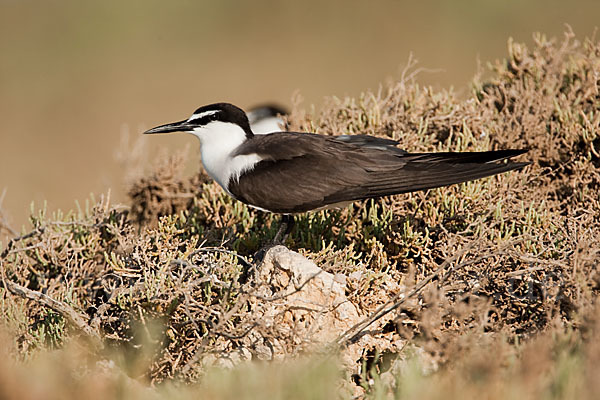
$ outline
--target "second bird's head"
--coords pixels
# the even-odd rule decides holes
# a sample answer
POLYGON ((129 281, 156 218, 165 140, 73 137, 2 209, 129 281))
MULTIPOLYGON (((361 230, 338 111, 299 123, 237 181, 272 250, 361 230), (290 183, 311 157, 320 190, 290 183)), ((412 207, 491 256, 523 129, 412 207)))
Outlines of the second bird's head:
POLYGON ((185 132, 193 134, 199 138, 202 144, 203 143, 212 139, 221 140, 226 139, 223 135, 230 135, 241 136, 240 139, 245 138, 251 138, 253 135, 246 113, 241 109, 229 103, 215 103, 198 108, 188 119, 155 127, 144 132, 146 134, 152 134, 176 132, 185 132))

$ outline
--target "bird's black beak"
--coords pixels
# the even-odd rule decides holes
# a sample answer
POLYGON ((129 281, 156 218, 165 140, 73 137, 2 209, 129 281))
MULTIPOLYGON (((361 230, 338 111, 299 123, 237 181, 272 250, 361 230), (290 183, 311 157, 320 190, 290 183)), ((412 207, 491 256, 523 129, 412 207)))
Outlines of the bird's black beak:
POLYGON ((168 133, 172 132, 189 132, 193 130, 193 126, 189 122, 188 120, 184 120, 178 122, 161 125, 148 130, 143 133, 146 134, 168 133))

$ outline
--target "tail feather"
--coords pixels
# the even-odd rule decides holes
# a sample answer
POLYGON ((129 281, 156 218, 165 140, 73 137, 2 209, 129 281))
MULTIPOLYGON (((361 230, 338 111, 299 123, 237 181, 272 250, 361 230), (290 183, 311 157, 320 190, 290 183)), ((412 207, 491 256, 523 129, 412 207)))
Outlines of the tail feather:
POLYGON ((374 173, 370 182, 364 185, 369 197, 375 197, 430 189, 464 182, 482 178, 522 168, 530 164, 528 162, 508 163, 502 161, 524 153, 528 150, 501 150, 497 151, 462 153, 413 153, 405 155, 406 163, 399 170, 381 171, 374 173))

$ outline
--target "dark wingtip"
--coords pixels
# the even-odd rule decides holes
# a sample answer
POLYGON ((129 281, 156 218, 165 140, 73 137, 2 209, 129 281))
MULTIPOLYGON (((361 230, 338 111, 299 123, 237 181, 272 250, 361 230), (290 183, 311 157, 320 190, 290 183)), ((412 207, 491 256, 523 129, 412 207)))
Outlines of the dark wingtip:
POLYGON ((506 165, 510 167, 509 171, 510 170, 519 170, 523 168, 532 164, 530 161, 516 162, 512 162, 511 158, 527 153, 531 149, 526 148, 522 149, 514 149, 504 150, 508 153, 504 156, 496 161, 501 161, 506 160, 506 165))

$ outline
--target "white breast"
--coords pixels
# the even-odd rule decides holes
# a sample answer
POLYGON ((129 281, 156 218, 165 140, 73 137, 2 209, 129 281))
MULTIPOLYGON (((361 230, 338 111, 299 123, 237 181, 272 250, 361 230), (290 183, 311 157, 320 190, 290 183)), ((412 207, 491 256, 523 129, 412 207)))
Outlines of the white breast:
POLYGON ((234 152, 246 139, 246 134, 242 128, 235 124, 218 121, 214 121, 201 128, 196 129, 191 133, 199 138, 201 145, 201 153, 202 163, 207 173, 223 188, 229 193, 227 189, 227 185, 231 178, 238 179, 243 172, 253 168, 262 158, 256 154, 232 156, 234 152))

